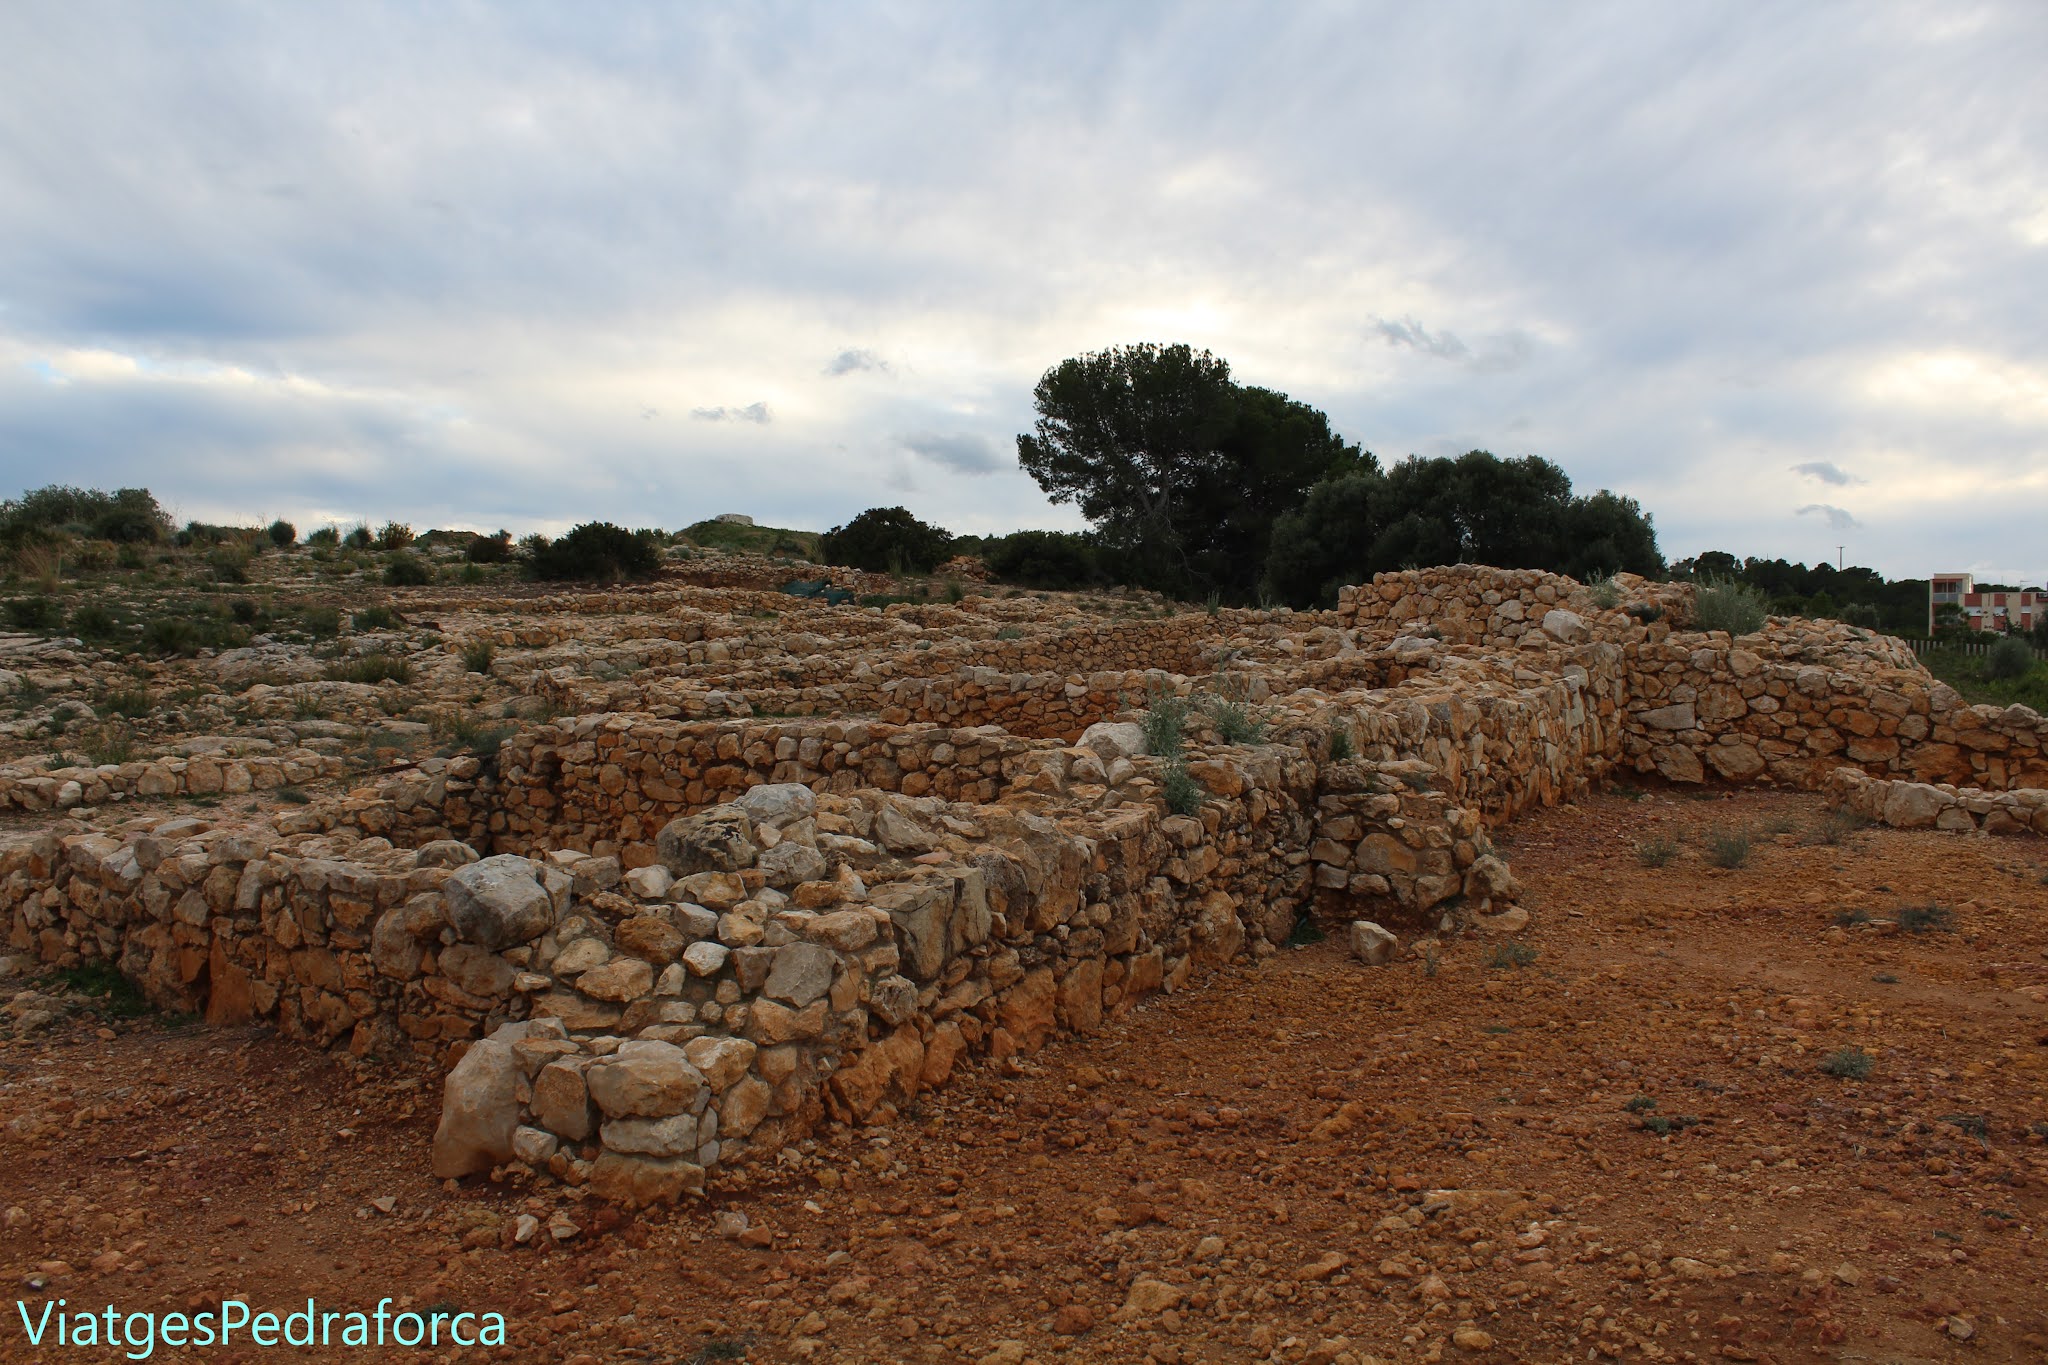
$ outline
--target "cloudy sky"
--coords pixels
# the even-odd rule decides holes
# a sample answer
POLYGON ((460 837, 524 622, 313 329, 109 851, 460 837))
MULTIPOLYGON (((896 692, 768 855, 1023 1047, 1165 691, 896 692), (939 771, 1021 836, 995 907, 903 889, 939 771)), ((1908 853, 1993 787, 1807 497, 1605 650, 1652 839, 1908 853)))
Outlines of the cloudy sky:
POLYGON ((1582 489, 1608 486, 1642 501, 1673 558, 1705 549, 1870 563, 1898 576, 1959 567, 2005 577, 2048 578, 2048 5, 2014 3, 1306 4, 161 5, 21 0, 0 7, 0 496, 47 482, 148 485, 185 517, 555 529, 592 517, 673 527, 725 510, 810 528, 895 502, 959 532, 1080 524, 1015 469, 1035 379, 1064 357, 1122 342, 1186 340, 1229 359, 1237 377, 1310 401, 1382 459, 1483 448, 1556 460, 1582 489))

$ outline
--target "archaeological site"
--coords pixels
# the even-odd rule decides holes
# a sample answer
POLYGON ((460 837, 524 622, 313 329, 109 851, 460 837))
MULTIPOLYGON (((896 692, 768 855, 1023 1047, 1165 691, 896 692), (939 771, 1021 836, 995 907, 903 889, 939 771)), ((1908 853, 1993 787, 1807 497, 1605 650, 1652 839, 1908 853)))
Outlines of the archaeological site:
MULTIPOLYGON (((1179 607, 1140 593, 1027 593, 975 582, 881 607, 786 592, 787 566, 737 552, 700 556, 637 587, 401 587, 323 650, 279 636, 152 665, 130 752, 53 766, 18 744, 1 775, 3 1256, 19 1296, 193 1304, 263 1294, 265 1266, 290 1265, 295 1294, 374 1283, 419 1308, 493 1307, 512 1323, 506 1345, 426 1349, 405 1359, 959 1361, 2047 1359, 2048 721, 2025 706, 1970 705, 1895 639, 1845 624, 1779 617, 1739 639, 1693 627, 1691 586, 1459 565, 1377 575, 1326 612, 1179 607)), ((0 665, 26 720, 107 721, 127 666, 79 643, 19 636, 0 665)))

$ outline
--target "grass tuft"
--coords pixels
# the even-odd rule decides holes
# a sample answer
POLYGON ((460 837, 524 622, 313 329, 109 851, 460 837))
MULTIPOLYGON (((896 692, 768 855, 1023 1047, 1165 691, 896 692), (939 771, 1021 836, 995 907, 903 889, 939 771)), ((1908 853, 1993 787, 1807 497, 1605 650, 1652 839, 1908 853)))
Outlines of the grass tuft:
POLYGON ((1497 946, 1487 960, 1486 966, 1496 969, 1519 969, 1533 963, 1539 956, 1538 950, 1517 941, 1510 941, 1497 946))
POLYGON ((1708 835, 1707 848, 1707 858, 1712 866, 1727 869, 1739 868, 1748 861, 1752 848, 1751 835, 1746 831, 1714 830, 1708 835))
POLYGON ((1866 1080, 1873 1072, 1876 1059, 1859 1047, 1852 1045, 1829 1054, 1820 1064, 1819 1069, 1825 1074, 1843 1079, 1866 1080))
POLYGON ((1638 843, 1636 847, 1636 854, 1639 864, 1648 868, 1660 868, 1666 866, 1677 855, 1679 848, 1678 841, 1669 836, 1661 835, 1638 843))
POLYGON ((1953 914, 1945 908, 1933 903, 1922 906, 1905 906, 1897 912, 1897 921, 1901 930, 1918 936, 1933 931, 1948 932, 1953 930, 1953 914))

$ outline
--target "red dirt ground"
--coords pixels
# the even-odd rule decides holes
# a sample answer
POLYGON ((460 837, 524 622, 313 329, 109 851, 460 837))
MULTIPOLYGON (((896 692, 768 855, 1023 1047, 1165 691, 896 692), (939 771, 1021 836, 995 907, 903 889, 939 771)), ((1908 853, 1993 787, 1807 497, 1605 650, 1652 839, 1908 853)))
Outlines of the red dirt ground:
MULTIPOLYGON (((886 1127, 831 1133, 697 1208, 624 1219, 562 1186, 444 1188, 426 1173, 439 1078, 341 1064, 274 1037, 147 1019, 109 1029, 82 1015, 0 1048, 0 1263, 32 1315, 44 1300, 163 1313, 236 1296, 267 1308, 371 1306, 378 1297, 506 1315, 509 1342, 498 1349, 155 1351, 162 1360, 921 1361, 1812 1360, 2048 1360, 2048 845, 1869 829, 1827 844, 1815 796, 1609 792, 1521 822, 1503 840, 1533 914, 1517 955, 1495 940, 1459 939, 1379 969, 1356 966, 1333 940, 1220 973, 1089 1038, 1062 1041, 1007 1072, 984 1067, 886 1127), (1753 833, 1744 865, 1718 869, 1705 858, 1712 830, 1753 833), (1868 1080, 1826 1075, 1822 1060, 1853 1045, 1874 1059, 1868 1080), (1638 847, 1666 836, 1677 846, 1664 866, 1645 866, 1638 847), (1946 913, 1913 934, 1898 911, 1931 905, 1946 913), (746 1238, 717 1236, 714 1213, 745 1215, 746 1238), (510 1243, 520 1212, 542 1225, 528 1245, 510 1243)), ((36 1352, 7 1304, 0 1359, 120 1359, 120 1352, 36 1352)))

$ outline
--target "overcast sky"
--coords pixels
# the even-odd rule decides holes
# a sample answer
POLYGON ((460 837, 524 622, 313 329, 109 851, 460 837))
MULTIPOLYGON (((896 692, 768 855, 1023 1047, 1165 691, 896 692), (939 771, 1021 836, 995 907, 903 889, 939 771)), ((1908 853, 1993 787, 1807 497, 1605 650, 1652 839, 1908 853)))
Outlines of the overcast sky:
POLYGON ((1705 549, 1870 563, 1897 577, 1947 568, 2042 580, 2048 560, 2048 4, 1229 4, 233 5, 17 0, 0 7, 0 497, 40 483, 147 484, 183 517, 556 529, 591 518, 676 527, 725 510, 813 529, 895 502, 960 533, 1081 524, 1016 470, 1036 378, 1064 357, 1118 343, 1187 341, 1227 358, 1237 377, 1311 402, 1383 460, 1480 448, 1555 460, 1584 492, 1606 486, 1641 500, 1673 558, 1705 549))

